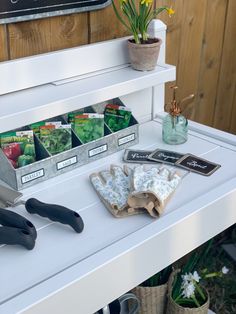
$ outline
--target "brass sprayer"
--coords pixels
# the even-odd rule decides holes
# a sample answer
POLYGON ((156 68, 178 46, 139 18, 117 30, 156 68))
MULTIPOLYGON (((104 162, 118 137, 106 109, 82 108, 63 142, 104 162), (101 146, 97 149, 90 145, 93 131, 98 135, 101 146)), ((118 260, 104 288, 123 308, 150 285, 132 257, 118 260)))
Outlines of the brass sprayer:
POLYGON ((174 86, 169 87, 173 89, 173 98, 171 102, 165 105, 164 109, 172 116, 179 116, 182 111, 182 107, 184 103, 185 107, 187 103, 188 105, 193 99, 195 97, 194 94, 192 94, 182 99, 181 101, 177 102, 176 99, 176 91, 178 88, 178 86, 174 85, 174 86))

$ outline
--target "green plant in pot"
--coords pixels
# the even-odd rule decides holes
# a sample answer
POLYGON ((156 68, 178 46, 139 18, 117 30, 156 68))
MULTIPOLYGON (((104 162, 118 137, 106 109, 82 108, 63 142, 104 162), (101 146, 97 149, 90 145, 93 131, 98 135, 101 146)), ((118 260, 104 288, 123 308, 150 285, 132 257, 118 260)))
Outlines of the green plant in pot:
POLYGON ((148 31, 148 27, 152 20, 157 17, 157 15, 163 11, 166 11, 170 16, 174 13, 173 9, 166 6, 154 8, 155 1, 151 0, 141 0, 137 1, 133 0, 119 0, 120 8, 120 12, 115 4, 114 0, 112 0, 112 4, 116 15, 119 20, 133 36, 133 38, 128 40, 128 48, 131 65, 135 70, 145 71, 154 69, 157 63, 158 55, 159 57, 160 46, 162 42, 160 38, 153 38, 149 37, 148 31))
POLYGON ((189 258, 187 262, 183 265, 181 269, 175 270, 171 275, 169 281, 169 285, 168 290, 169 296, 168 300, 167 313, 174 314, 207 314, 208 312, 210 302, 210 298, 206 288, 205 289, 206 282, 209 278, 220 277, 224 276, 228 271, 227 267, 222 267, 221 271, 211 271, 205 268, 204 267, 204 261, 207 257, 212 241, 203 246, 200 250, 196 250, 189 258))
POLYGON ((139 299, 141 304, 139 314, 164 314, 166 309, 167 301, 167 283, 170 275, 172 271, 172 266, 169 266, 164 269, 151 277, 132 290, 132 291, 139 299))

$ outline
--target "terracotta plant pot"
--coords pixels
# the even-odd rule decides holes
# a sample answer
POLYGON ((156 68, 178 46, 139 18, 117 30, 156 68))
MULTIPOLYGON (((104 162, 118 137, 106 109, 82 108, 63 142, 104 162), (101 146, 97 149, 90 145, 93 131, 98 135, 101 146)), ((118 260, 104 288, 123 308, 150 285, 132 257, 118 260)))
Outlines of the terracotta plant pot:
POLYGON ((166 309, 167 299, 167 284, 163 284, 163 285, 152 287, 148 287, 138 286, 131 291, 139 298, 140 302, 140 309, 138 313, 139 314, 164 314, 166 309))
POLYGON ((129 39, 128 42, 128 48, 129 56, 132 68, 136 70, 143 71, 147 71, 154 70, 156 66, 162 41, 160 38, 150 38, 148 42, 149 43, 137 44, 133 41, 135 40, 129 39))

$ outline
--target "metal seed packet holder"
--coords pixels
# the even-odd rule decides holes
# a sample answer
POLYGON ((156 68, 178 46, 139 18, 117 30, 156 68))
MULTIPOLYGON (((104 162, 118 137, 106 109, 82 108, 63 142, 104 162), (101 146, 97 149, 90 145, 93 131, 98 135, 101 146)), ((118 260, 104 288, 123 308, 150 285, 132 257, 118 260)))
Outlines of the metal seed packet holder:
MULTIPOLYGON (((138 143, 138 134, 139 124, 132 114, 129 126, 126 128, 116 132, 112 132, 105 124, 104 133, 104 137, 85 144, 82 144, 80 140, 72 130, 72 149, 63 152, 52 156, 45 148, 37 136, 34 136, 35 140, 35 146, 37 161, 33 163, 20 168, 15 169, 8 160, 0 148, 0 179, 16 190, 21 190, 30 186, 61 174, 93 161, 104 157, 135 144, 138 143)), ((90 110, 90 112, 97 112, 101 113, 107 103, 115 103, 119 105, 123 105, 119 98, 118 98, 84 109, 85 110, 90 110)), ((66 116, 58 116, 56 120, 65 120, 66 124, 66 116)), ((55 117, 46 121, 55 120, 55 117)), ((25 127, 21 129, 29 129, 29 127, 25 127)))

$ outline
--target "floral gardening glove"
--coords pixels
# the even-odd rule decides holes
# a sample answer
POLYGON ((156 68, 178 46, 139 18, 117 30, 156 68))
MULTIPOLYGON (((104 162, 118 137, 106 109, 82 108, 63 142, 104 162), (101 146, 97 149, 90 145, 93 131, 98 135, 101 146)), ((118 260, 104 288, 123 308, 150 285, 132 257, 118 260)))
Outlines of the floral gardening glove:
POLYGON ((127 200, 131 190, 131 179, 132 169, 124 166, 123 170, 120 166, 112 165, 111 164, 110 171, 106 170, 96 173, 91 174, 90 177, 91 182, 98 195, 106 207, 114 216, 119 217, 127 216, 142 213, 146 210, 142 208, 136 208, 134 209, 127 204, 127 200))
POLYGON ((167 202, 177 187, 181 180, 181 177, 176 173, 171 171, 165 167, 159 168, 155 167, 145 170, 143 166, 137 166, 134 170, 132 176, 132 180, 133 190, 130 194, 127 201, 130 207, 134 208, 142 206, 148 211, 150 215, 154 217, 158 217, 162 213, 165 206, 167 202))

